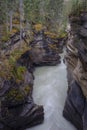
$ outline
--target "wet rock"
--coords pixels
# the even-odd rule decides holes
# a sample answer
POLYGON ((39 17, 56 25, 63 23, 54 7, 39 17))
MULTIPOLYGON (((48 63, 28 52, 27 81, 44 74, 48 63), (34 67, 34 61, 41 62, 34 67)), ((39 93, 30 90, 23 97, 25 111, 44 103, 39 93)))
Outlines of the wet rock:
POLYGON ((6 80, 2 78, 0 78, 0 98, 2 96, 9 90, 10 86, 10 81, 6 80))
POLYGON ((21 65, 26 67, 28 69, 29 73, 32 73, 32 76, 35 69, 34 64, 33 66, 33 61, 30 54, 30 51, 26 51, 25 53, 21 55, 21 57, 17 60, 17 64, 21 64, 21 65))
MULTIPOLYGON (((35 66, 52 65, 56 65, 60 63, 60 58, 59 54, 63 48, 63 42, 60 47, 57 45, 57 41, 54 41, 50 38, 46 37, 43 32, 36 33, 34 37, 34 41, 33 41, 30 43, 31 49, 24 51, 17 60, 16 63, 12 64, 12 69, 10 70, 11 72, 8 79, 0 77, 0 129, 3 130, 23 130, 25 129, 41 123, 43 122, 44 118, 44 113, 43 106, 39 106, 34 103, 32 96, 33 86, 34 78, 33 74, 35 67, 35 66)), ((5 45, 9 47, 11 47, 11 51, 15 49, 16 46, 18 49, 18 43, 20 47, 20 45, 19 32, 17 36, 17 34, 13 36, 12 35, 10 42, 5 45)), ((6 58, 8 58, 9 60, 10 54, 11 53, 6 53, 6 58)), ((24 37, 22 37, 22 41, 26 43, 26 38, 24 37)))
POLYGON ((81 12, 81 20, 84 21, 82 22, 87 21, 87 12, 83 12, 82 14, 81 12))
MULTIPOLYGON (((33 87, 34 77, 33 73, 36 66, 51 65, 56 65, 60 63, 60 55, 59 57, 60 52, 62 52, 64 44, 64 40, 62 39, 53 39, 45 35, 43 31, 38 31, 40 32, 35 33, 34 37, 34 41, 31 42, 29 46, 28 45, 28 44, 25 33, 22 34, 22 40, 20 43, 20 32, 16 33, 15 35, 11 36, 10 40, 5 44, 7 48, 3 48, 3 49, 0 56, 1 58, 3 54, 4 56, 5 54, 6 62, 8 66, 9 64, 8 60, 10 59, 10 54, 11 56, 11 64, 10 64, 12 68, 11 69, 8 77, 1 77, 0 75, 0 130, 23 130, 25 129, 41 123, 43 122, 44 118, 44 113, 43 106, 39 106, 34 103, 32 96, 33 87), (16 61, 14 58, 14 53, 13 53, 16 48, 18 50, 16 50, 18 54, 19 55, 18 51, 21 50, 20 56, 16 57, 16 61), (24 47, 24 52, 23 50, 24 47)), ((3 61, 0 61, 2 65, 2 69, 3 67, 3 61)))
POLYGON ((26 69, 22 76, 23 76, 23 79, 17 80, 19 79, 14 79, 6 80, 8 81, 3 80, 0 82, 2 86, 1 85, 0 92, 0 123, 3 123, 1 124, 0 125, 0 129, 3 130, 23 130, 32 126, 42 123, 44 119, 44 111, 42 106, 39 106, 35 104, 32 97, 33 83, 34 78, 33 77, 32 73, 31 73, 26 69))
POLYGON ((87 22, 85 22, 83 26, 84 26, 85 29, 87 29, 87 22))
POLYGON ((83 126, 84 130, 86 130, 87 128, 87 100, 85 103, 84 112, 82 117, 83 121, 83 126))
POLYGON ((63 116, 68 120, 74 124, 78 129, 78 130, 82 130, 83 128, 83 122, 82 117, 84 112, 85 100, 85 99, 81 90, 80 86, 74 81, 71 85, 69 91, 66 101, 63 113, 63 116))
POLYGON ((87 130, 87 95, 87 27, 86 29, 87 23, 87 13, 85 12, 83 13, 77 17, 78 16, 71 16, 70 19, 71 29, 69 33, 69 36, 67 44, 67 52, 65 57, 65 61, 67 68, 68 88, 67 98, 66 100, 64 109, 63 114, 65 118, 75 125, 78 130, 87 130))
POLYGON ((14 108, 13 106, 13 108, 9 108, 2 106, 2 108, 0 116, 0 122, 1 120, 2 124, 6 125, 4 126, 7 127, 12 130, 12 129, 17 130, 25 130, 23 129, 28 128, 35 125, 39 124, 43 122, 44 115, 43 108, 42 106, 38 106, 34 104, 32 99, 30 100, 29 98, 28 102, 23 105, 20 105, 14 108))
MULTIPOLYGON (((84 37, 87 37, 87 29, 83 27, 81 27, 79 34, 84 37)), ((85 25, 84 24, 84 26, 85 26, 85 25)))
POLYGON ((3 130, 23 130, 30 127, 34 126, 43 122, 44 118, 44 113, 43 106, 39 106, 34 103, 32 96, 33 86, 34 78, 33 73, 34 71, 34 67, 33 62, 30 56, 30 52, 28 50, 21 55, 19 59, 17 59, 16 63, 12 64, 13 65, 11 70, 8 71, 11 71, 6 79, 5 75, 4 77, 0 77, 0 129, 3 130))
POLYGON ((85 97, 87 98, 87 73, 83 68, 83 67, 79 59, 76 67, 73 73, 74 73, 74 78, 78 83, 81 87, 82 90, 85 97))
POLYGON ((32 91, 32 86, 30 82, 33 82, 31 81, 30 81, 29 77, 26 76, 30 76, 28 72, 27 73, 25 77, 24 82, 22 81, 19 83, 17 83, 13 81, 11 81, 12 83, 10 85, 10 90, 9 88, 7 92, 4 96, 4 99, 2 99, 2 103, 6 105, 4 106, 10 107, 14 107, 12 106, 16 107, 15 106, 23 104, 27 102, 28 98, 28 96, 32 96, 30 95, 32 91))
MULTIPOLYGON (((34 64, 34 65, 38 66, 49 65, 55 65, 59 63, 60 63, 60 58, 58 48, 56 43, 50 38, 46 37, 43 31, 39 32, 35 34, 35 37, 34 41, 33 41, 30 43, 31 47, 30 55, 34 64)), ((62 48, 61 46, 60 48, 62 48)))

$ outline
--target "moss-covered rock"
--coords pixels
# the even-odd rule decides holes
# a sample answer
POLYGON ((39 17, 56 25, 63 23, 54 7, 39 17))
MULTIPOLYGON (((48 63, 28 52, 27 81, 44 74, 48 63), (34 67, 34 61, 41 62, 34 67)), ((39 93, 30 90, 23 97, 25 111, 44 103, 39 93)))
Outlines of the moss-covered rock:
POLYGON ((21 43, 19 37, 12 36, 13 41, 10 41, 5 44, 6 45, 5 47, 7 48, 3 48, 0 53, 1 53, 0 58, 0 129, 4 130, 5 129, 9 129, 9 130, 13 129, 17 130, 21 129, 21 130, 31 126, 36 125, 43 122, 44 116, 43 107, 41 106, 35 105, 35 104, 32 97, 33 83, 34 78, 33 73, 34 68, 33 66, 33 62, 30 53, 30 48, 27 43, 25 38, 25 43, 22 39, 21 43))
POLYGON ((25 104, 23 103, 27 102, 28 98, 28 96, 31 96, 32 92, 33 81, 33 77, 32 74, 27 71, 25 67, 19 66, 16 71, 15 69, 12 75, 13 76, 15 77, 11 77, 8 81, 9 82, 9 86, 8 88, 8 84, 3 83, 6 81, 4 80, 1 81, 3 85, 2 86, 0 91, 2 92, 1 98, 1 102, 4 102, 5 105, 9 107, 16 106, 18 106, 20 104, 25 104), (6 86, 7 88, 7 89, 5 92, 4 90, 6 86))

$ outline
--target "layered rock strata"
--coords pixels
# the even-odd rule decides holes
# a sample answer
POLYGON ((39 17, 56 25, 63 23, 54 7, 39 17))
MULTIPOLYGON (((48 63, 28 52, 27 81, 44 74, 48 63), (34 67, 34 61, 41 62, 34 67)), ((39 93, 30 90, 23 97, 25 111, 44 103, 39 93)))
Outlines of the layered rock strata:
POLYGON ((34 42, 33 40, 30 44, 31 48, 30 54, 32 58, 34 65, 38 66, 55 65, 59 63, 60 63, 60 58, 59 54, 63 49, 63 45, 61 41, 61 44, 58 44, 58 40, 57 42, 52 41, 54 40, 52 39, 51 38, 46 36, 44 33, 44 31, 39 31, 41 32, 36 33, 34 37, 34 42))
POLYGON ((17 35, 17 33, 13 36, 12 36, 10 41, 5 44, 7 48, 3 48, 2 53, 1 51, 1 56, 5 55, 5 58, 3 57, 0 63, 0 130, 23 130, 25 129, 41 123, 43 122, 44 118, 44 113, 43 106, 36 105, 33 100, 32 95, 34 78, 33 73, 35 69, 36 66, 47 65, 55 65, 59 63, 60 63, 60 59, 59 52, 57 49, 56 45, 54 43, 51 39, 48 40, 44 35, 43 33, 39 33, 35 38, 33 42, 29 45, 29 51, 26 45, 25 51, 23 51, 22 44, 25 48, 26 42, 26 36, 22 37, 22 41, 20 43, 19 32, 17 35), (15 52, 19 54, 21 53, 19 53, 22 47, 22 53, 20 57, 18 56, 17 60, 14 62, 15 58, 14 60, 13 54, 12 52, 15 48, 20 49, 15 52), (5 62, 8 65, 5 68, 4 65, 5 62), (9 69, 9 64, 11 68, 9 69), (8 69, 6 68, 7 67, 8 67, 8 69), (4 63, 3 61, 4 59, 4 63))
POLYGON ((34 68, 31 61, 28 57, 24 59, 24 58, 27 54, 27 51, 26 53, 22 55, 18 61, 17 60, 16 66, 13 71, 14 75, 14 77, 7 78, 0 78, 0 113, 0 130, 23 130, 26 128, 28 128, 38 124, 42 123, 44 119, 44 113, 43 106, 36 105, 33 100, 32 96, 33 86, 34 78, 33 74, 34 68), (24 64, 21 63, 23 62, 24 64), (29 71, 30 70, 32 71, 29 71))
POLYGON ((67 99, 66 100, 64 109, 63 114, 64 117, 75 125, 78 130, 87 130, 87 25, 87 12, 83 12, 78 16, 70 16, 69 21, 70 19, 70 24, 71 28, 69 34, 67 46, 67 52, 65 58, 66 63, 67 67, 67 71, 68 85, 67 99))

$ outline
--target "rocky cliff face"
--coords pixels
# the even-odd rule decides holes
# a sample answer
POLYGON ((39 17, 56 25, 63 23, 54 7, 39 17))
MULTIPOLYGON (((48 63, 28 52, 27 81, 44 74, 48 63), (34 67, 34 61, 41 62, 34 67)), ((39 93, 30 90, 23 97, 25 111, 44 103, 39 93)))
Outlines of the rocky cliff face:
POLYGON ((71 122, 76 126, 78 130, 87 130, 87 12, 83 12, 78 16, 70 16, 69 21, 70 19, 70 23, 71 29, 69 33, 68 41, 67 46, 67 52, 65 57, 67 68, 68 87, 67 97, 64 108, 63 115, 64 117, 71 122))
POLYGON ((63 46, 62 41, 60 44, 58 40, 57 41, 55 40, 54 42, 52 38, 48 37, 44 34, 44 31, 39 31, 41 32, 36 33, 34 37, 34 42, 33 40, 30 44, 31 47, 30 54, 32 58, 34 65, 36 66, 40 65, 38 66, 55 65, 59 63, 60 63, 60 58, 59 53, 62 52, 63 48, 63 46))
POLYGON ((58 50, 62 51, 62 45, 56 45, 59 43, 54 43, 54 41, 52 39, 45 36, 44 37, 44 33, 39 32, 35 37, 34 41, 31 42, 29 46, 26 42, 26 36, 22 37, 22 41, 20 43, 19 33, 17 33, 13 36, 11 37, 10 41, 5 44, 5 48, 2 49, 0 57, 0 130, 23 130, 30 127, 38 124, 43 122, 44 118, 44 113, 43 106, 36 105, 33 100, 32 95, 34 78, 33 73, 36 66, 47 65, 55 65, 59 63, 60 63, 60 59, 59 52, 58 50))
POLYGON ((25 129, 43 122, 44 118, 44 113, 43 106, 36 105, 33 100, 32 96, 33 84, 34 80, 33 73, 34 68, 31 61, 29 57, 26 57, 28 52, 25 52, 18 60, 12 70, 12 68, 11 67, 9 71, 13 71, 6 78, 5 75, 0 77, 0 130, 13 130, 11 129, 18 130, 23 130, 25 129), (24 58, 25 57, 27 58, 24 58))

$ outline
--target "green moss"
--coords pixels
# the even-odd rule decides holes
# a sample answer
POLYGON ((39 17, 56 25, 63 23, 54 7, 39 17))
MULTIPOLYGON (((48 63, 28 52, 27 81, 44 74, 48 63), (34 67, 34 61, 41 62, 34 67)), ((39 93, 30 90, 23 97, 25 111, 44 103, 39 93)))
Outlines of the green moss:
POLYGON ((16 79, 17 82, 23 80, 24 77, 23 76, 26 71, 26 67, 22 66, 16 67, 18 66, 14 66, 12 70, 11 70, 13 78, 16 79))
POLYGON ((23 74, 25 73, 26 69, 25 67, 21 66, 20 65, 17 69, 17 77, 19 80, 23 80, 23 74))
POLYGON ((67 37, 67 33, 65 31, 61 31, 59 35, 59 38, 63 38, 67 37))
POLYGON ((25 89, 24 90, 27 95, 29 93, 31 89, 30 86, 25 86, 25 89))
POLYGON ((15 65, 16 61, 14 57, 12 56, 11 55, 9 59, 9 63, 11 66, 15 65))
MULTIPOLYGON (((18 48, 13 48, 12 50, 8 51, 8 48, 6 54, 6 56, 4 53, 0 53, 3 55, 0 55, 0 63, 1 61, 0 68, 0 77, 4 78, 2 79, 6 79, 11 80, 9 79, 14 78, 15 81, 19 82, 21 82, 19 81, 24 79, 24 74, 26 70, 26 68, 21 66, 17 66, 17 61, 21 56, 23 54, 27 51, 28 51, 32 48, 28 47, 30 46, 28 45, 24 42, 23 42, 20 47, 20 50, 18 45, 18 48)), ((3 47, 1 48, 7 48, 7 47, 6 44, 2 43, 3 47)))
POLYGON ((16 96, 18 92, 17 91, 16 89, 12 89, 7 93, 6 97, 7 95, 7 98, 12 98, 16 96))
POLYGON ((7 42, 9 40, 9 36, 7 35, 6 37, 6 35, 2 37, 1 41, 3 42, 7 42))
POLYGON ((2 78, 10 80, 12 78, 14 78, 15 81, 19 82, 19 81, 24 79, 24 74, 26 71, 27 70, 26 67, 22 66, 17 66, 15 57, 14 57, 11 55, 9 59, 3 59, 3 61, 0 67, 0 77, 2 77, 2 78))
POLYGON ((46 35, 53 39, 57 39, 58 38, 58 34, 52 32, 46 31, 45 34, 46 35))
POLYGON ((16 101, 19 101, 24 99, 24 98, 23 94, 17 94, 15 98, 16 101))
POLYGON ((20 90, 18 90, 14 88, 15 89, 12 89, 8 92, 6 96, 8 100, 12 99, 16 101, 19 101, 24 99, 24 96, 21 91, 20 93, 20 90))
POLYGON ((10 90, 9 91, 6 95, 6 99, 9 100, 13 99, 15 101, 23 101, 25 97, 26 94, 26 97, 29 93, 31 89, 30 86, 28 86, 28 85, 24 87, 24 90, 20 90, 20 89, 13 88, 10 90))
POLYGON ((3 43, 8 41, 10 38, 10 32, 7 33, 6 29, 5 31, 4 29, 4 33, 1 39, 1 40, 3 43))

